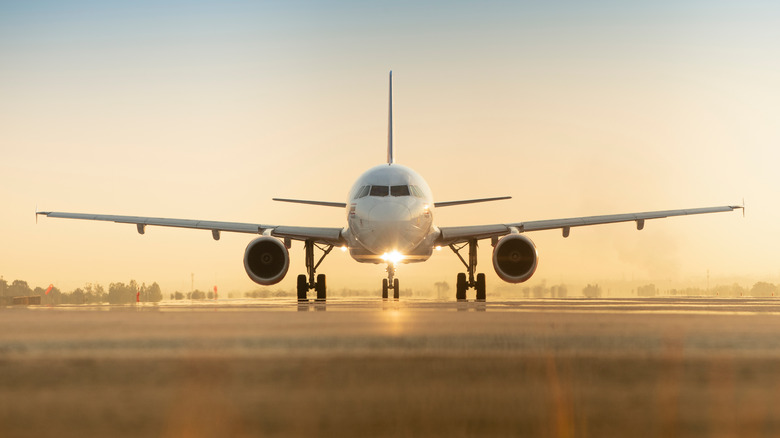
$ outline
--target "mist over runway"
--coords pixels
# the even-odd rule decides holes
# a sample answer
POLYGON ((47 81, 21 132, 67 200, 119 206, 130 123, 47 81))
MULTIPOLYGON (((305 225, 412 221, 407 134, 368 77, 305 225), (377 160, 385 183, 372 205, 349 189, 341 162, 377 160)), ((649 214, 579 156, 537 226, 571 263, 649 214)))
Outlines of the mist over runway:
POLYGON ((410 435, 435 436, 624 436, 626 431, 639 436, 776 436, 780 430, 780 408, 775 401, 780 389, 780 301, 772 299, 668 298, 620 299, 568 299, 467 302, 419 300, 341 299, 302 303, 289 299, 196 301, 165 301, 157 305, 0 308, 0 429, 12 436, 181 436, 387 436, 410 435))

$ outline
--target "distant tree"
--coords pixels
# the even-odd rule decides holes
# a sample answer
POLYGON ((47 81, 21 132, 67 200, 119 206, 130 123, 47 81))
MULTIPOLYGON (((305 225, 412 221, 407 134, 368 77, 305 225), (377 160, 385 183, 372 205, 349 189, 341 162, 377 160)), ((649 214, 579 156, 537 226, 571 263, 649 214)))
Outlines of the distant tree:
POLYGON ((734 284, 730 285, 718 285, 713 288, 713 293, 717 296, 733 297, 737 297, 744 296, 748 291, 735 282, 734 284))
POLYGON ((95 302, 99 303, 103 303, 108 301, 108 297, 103 286, 99 284, 97 284, 94 288, 94 292, 96 300, 95 302))
POLYGON ((437 291, 437 296, 441 298, 442 297, 448 292, 450 288, 449 284, 445 281, 440 281, 442 282, 436 282, 434 285, 437 291))
POLYGON ((657 295, 657 290, 655 285, 653 284, 650 284, 638 287, 637 292, 637 296, 642 297, 653 297, 657 295))
POLYGON ((7 293, 9 288, 7 281, 0 277, 0 297, 5 296, 9 296, 11 295, 7 293))
POLYGON ((69 296, 63 293, 60 289, 56 287, 52 287, 48 295, 45 294, 45 290, 41 290, 42 303, 57 305, 59 304, 73 302, 69 300, 69 296))
POLYGON ((123 297, 122 297, 125 287, 124 283, 119 282, 119 283, 109 283, 108 302, 111 304, 119 304, 123 303, 123 297))
POLYGON ((112 304, 126 304, 136 302, 136 294, 139 290, 137 283, 133 280, 131 280, 130 284, 118 283, 112 283, 109 285, 108 302, 112 304))
POLYGON ((588 284, 582 291, 584 296, 590 298, 596 298, 601 297, 602 293, 602 289, 596 284, 592 285, 588 284))
POLYGON ((16 279, 18 280, 13 281, 9 288, 10 293, 9 296, 31 296, 33 292, 26 281, 16 279))
POLYGON ((546 297, 549 293, 549 291, 546 286, 544 282, 541 284, 533 287, 532 292, 534 297, 537 298, 541 298, 546 297))
POLYGON ((565 285, 561 284, 562 285, 554 286, 551 289, 551 294, 553 297, 560 298, 566 298, 568 293, 567 288, 565 285))
POLYGON ((86 295, 83 289, 79 288, 78 288, 73 291, 70 294, 69 300, 71 304, 82 304, 86 303, 86 295))
POLYGON ((178 291, 177 290, 174 294, 174 298, 177 300, 181 300, 185 298, 185 295, 182 293, 178 291))
POLYGON ((147 296, 147 300, 151 302, 158 302, 163 300, 163 294, 159 285, 155 282, 150 286, 146 289, 147 296))
POLYGON ((778 286, 770 283, 762 282, 756 282, 751 289, 750 295, 757 297, 766 297, 777 296, 778 290, 778 286))

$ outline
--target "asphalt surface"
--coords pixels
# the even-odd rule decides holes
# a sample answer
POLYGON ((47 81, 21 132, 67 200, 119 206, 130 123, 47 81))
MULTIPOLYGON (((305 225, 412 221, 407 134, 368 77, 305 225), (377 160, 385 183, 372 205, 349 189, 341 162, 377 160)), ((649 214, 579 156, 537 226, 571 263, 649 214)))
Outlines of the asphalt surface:
POLYGON ((472 302, 360 299, 300 304, 290 299, 167 302, 137 306, 0 307, 0 436, 119 436, 556 436, 684 436, 723 437, 780 436, 780 301, 773 299, 658 298, 654 299, 575 299, 472 302))

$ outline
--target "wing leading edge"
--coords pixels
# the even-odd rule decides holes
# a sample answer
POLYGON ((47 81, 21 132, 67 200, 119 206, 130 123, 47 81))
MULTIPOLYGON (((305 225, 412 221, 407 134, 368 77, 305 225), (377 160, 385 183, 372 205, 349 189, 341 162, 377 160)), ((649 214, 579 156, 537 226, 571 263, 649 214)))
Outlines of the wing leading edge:
POLYGON ((520 232, 524 232, 557 229, 562 229, 564 237, 569 236, 570 228, 574 227, 636 221, 638 229, 642 229, 646 220, 678 216, 724 212, 745 208, 741 206, 721 206, 715 207, 633 213, 570 218, 532 221, 500 224, 454 227, 438 227, 441 233, 436 243, 438 245, 447 245, 475 239, 477 240, 501 236, 510 233, 513 228, 520 232))
POLYGON ((342 228, 316 227, 304 227, 213 221, 148 217, 76 213, 56 212, 37 212, 35 214, 53 218, 62 218, 101 221, 120 223, 135 224, 139 233, 144 234, 146 225, 195 229, 210 230, 214 239, 218 240, 221 232, 234 232, 256 234, 270 233, 272 236, 297 240, 312 240, 316 242, 335 245, 341 245, 345 242, 341 235, 342 228))

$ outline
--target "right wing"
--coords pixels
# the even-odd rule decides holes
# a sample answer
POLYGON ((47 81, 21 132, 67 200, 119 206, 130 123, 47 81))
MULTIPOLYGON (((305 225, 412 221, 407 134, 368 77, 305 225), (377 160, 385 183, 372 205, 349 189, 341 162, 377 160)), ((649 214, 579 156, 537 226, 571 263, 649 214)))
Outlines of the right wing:
POLYGON ((333 207, 346 208, 346 203, 336 202, 320 201, 304 200, 281 198, 272 198, 273 201, 295 203, 311 205, 326 206, 333 207))
POLYGON ((345 243, 341 235, 342 228, 285 226, 244 223, 196 220, 132 216, 73 213, 59 212, 37 212, 35 214, 53 218, 63 218, 114 222, 119 223, 135 224, 139 233, 144 234, 146 225, 208 230, 212 231, 212 237, 218 241, 221 232, 235 232, 255 234, 263 234, 267 232, 276 237, 297 240, 312 240, 319 243, 329 244, 339 246, 345 243))
POLYGON ((722 212, 726 212, 745 208, 741 206, 721 206, 717 207, 646 212, 558 219, 521 222, 503 224, 451 227, 439 227, 440 235, 436 242, 437 245, 445 245, 502 236, 510 233, 513 228, 522 233, 523 232, 556 229, 562 229, 564 237, 568 236, 571 227, 635 221, 639 230, 643 229, 645 220, 677 216, 722 212))

